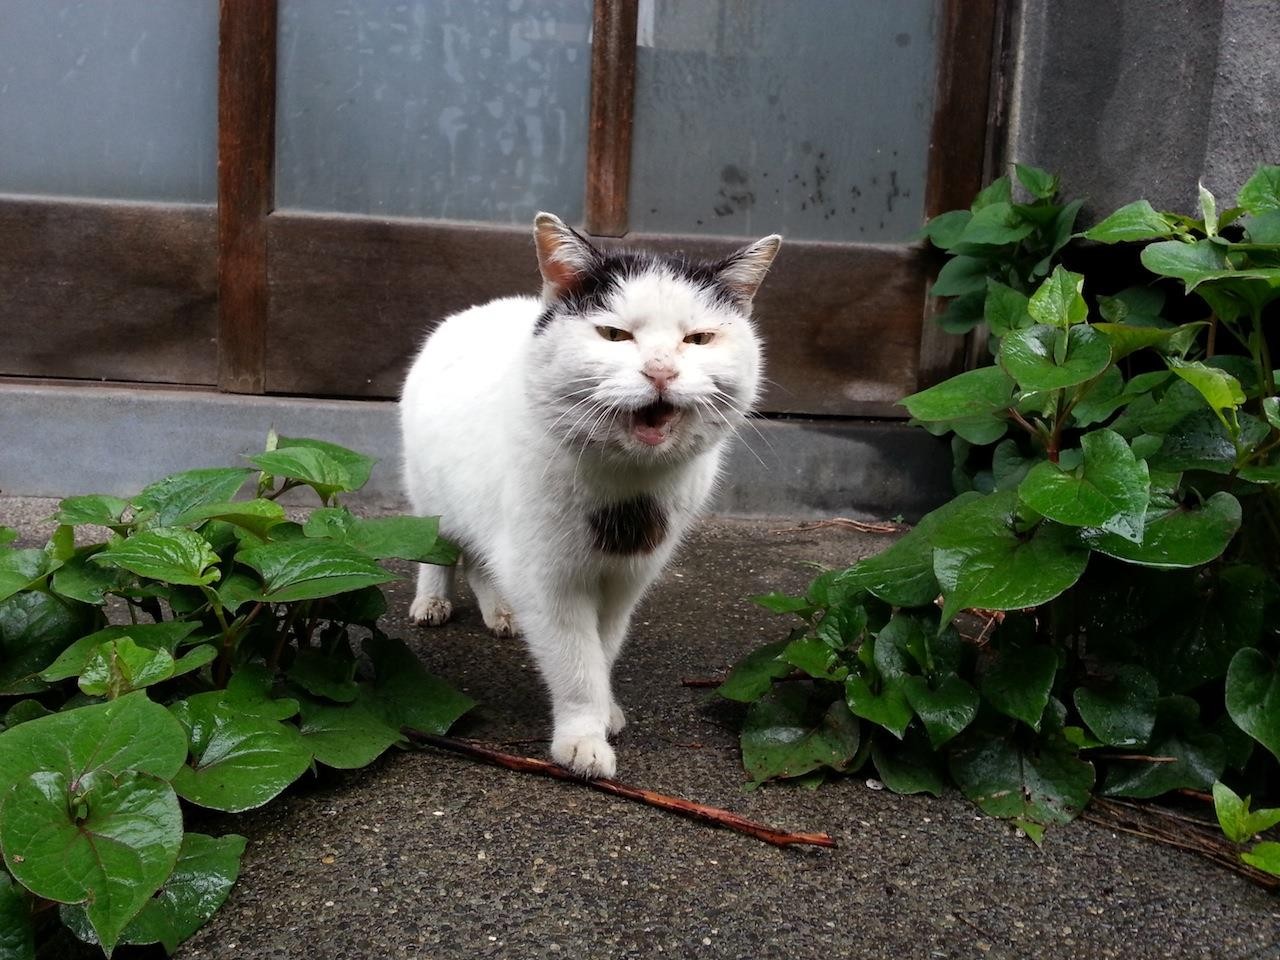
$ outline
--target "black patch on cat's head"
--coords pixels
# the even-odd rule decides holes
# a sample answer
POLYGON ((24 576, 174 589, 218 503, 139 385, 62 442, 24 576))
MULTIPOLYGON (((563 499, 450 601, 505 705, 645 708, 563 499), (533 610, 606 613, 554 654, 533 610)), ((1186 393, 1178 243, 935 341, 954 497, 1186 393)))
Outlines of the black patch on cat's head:
POLYGON ((607 554, 628 555, 653 552, 663 541, 667 532, 667 513, 653 496, 645 494, 621 503, 608 505, 594 510, 588 518, 595 548, 607 554))
POLYGON ((619 250, 598 252, 590 267, 582 272, 573 286, 565 290, 552 302, 547 305, 535 324, 534 334, 541 334, 556 317, 562 315, 579 315, 605 308, 609 297, 627 280, 663 268, 672 275, 708 293, 719 303, 738 306, 741 302, 719 276, 727 261, 704 262, 691 260, 683 254, 663 255, 641 251, 619 250))

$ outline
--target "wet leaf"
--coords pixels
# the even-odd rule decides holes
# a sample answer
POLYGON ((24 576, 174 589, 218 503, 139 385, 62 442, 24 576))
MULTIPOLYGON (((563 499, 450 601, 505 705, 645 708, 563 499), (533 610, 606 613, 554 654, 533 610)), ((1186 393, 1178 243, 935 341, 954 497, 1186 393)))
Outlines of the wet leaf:
POLYGON ((778 686, 753 704, 748 711, 741 737, 744 766, 754 781, 794 777, 825 767, 840 771, 851 763, 859 744, 858 722, 850 713, 842 700, 825 703, 815 700, 810 691, 796 684, 778 686))

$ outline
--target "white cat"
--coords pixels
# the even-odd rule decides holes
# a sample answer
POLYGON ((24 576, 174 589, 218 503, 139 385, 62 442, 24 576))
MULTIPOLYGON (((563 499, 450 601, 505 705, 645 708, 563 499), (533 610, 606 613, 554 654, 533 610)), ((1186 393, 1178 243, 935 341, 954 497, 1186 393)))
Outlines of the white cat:
MULTIPOLYGON (((729 438, 758 398, 762 350, 749 318, 752 299, 779 248, 781 237, 767 237, 714 264, 633 252, 602 252, 553 215, 539 213, 534 230, 543 296, 500 299, 450 316, 429 336, 408 375, 400 402, 406 491, 416 513, 442 516, 442 533, 458 543, 485 623, 498 636, 524 635, 552 696, 554 727, 551 756, 582 776, 614 776, 617 761, 607 738, 622 729, 626 718, 612 695, 610 676, 633 610, 709 497, 729 438)), ((416 622, 438 626, 451 616, 454 568, 422 565, 410 614, 416 622)))

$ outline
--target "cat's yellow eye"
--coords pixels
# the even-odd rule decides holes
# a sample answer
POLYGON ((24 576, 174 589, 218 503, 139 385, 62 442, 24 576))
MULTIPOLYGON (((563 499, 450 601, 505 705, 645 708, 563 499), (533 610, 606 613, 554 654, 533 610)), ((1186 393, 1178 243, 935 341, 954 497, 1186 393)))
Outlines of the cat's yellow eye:
POLYGON ((631 332, 620 328, 609 326, 597 326, 596 329, 600 336, 609 341, 614 342, 632 340, 633 336, 631 332))
POLYGON ((715 336, 714 332, 706 331, 703 331, 690 334, 684 337, 684 342, 696 345, 704 345, 708 344, 713 340, 715 336))

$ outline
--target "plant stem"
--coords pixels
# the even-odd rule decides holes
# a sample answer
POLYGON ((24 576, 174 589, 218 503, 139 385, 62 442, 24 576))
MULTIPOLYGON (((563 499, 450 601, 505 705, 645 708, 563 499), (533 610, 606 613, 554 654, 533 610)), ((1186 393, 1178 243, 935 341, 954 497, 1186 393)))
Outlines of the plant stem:
POLYGON ((793 833, 779 830, 729 811, 664 794, 605 778, 582 778, 555 764, 543 760, 509 754, 469 742, 402 727, 401 732, 412 741, 479 759, 509 769, 583 784, 592 788, 745 834, 775 846, 804 845, 835 847, 837 842, 826 833, 793 833))

